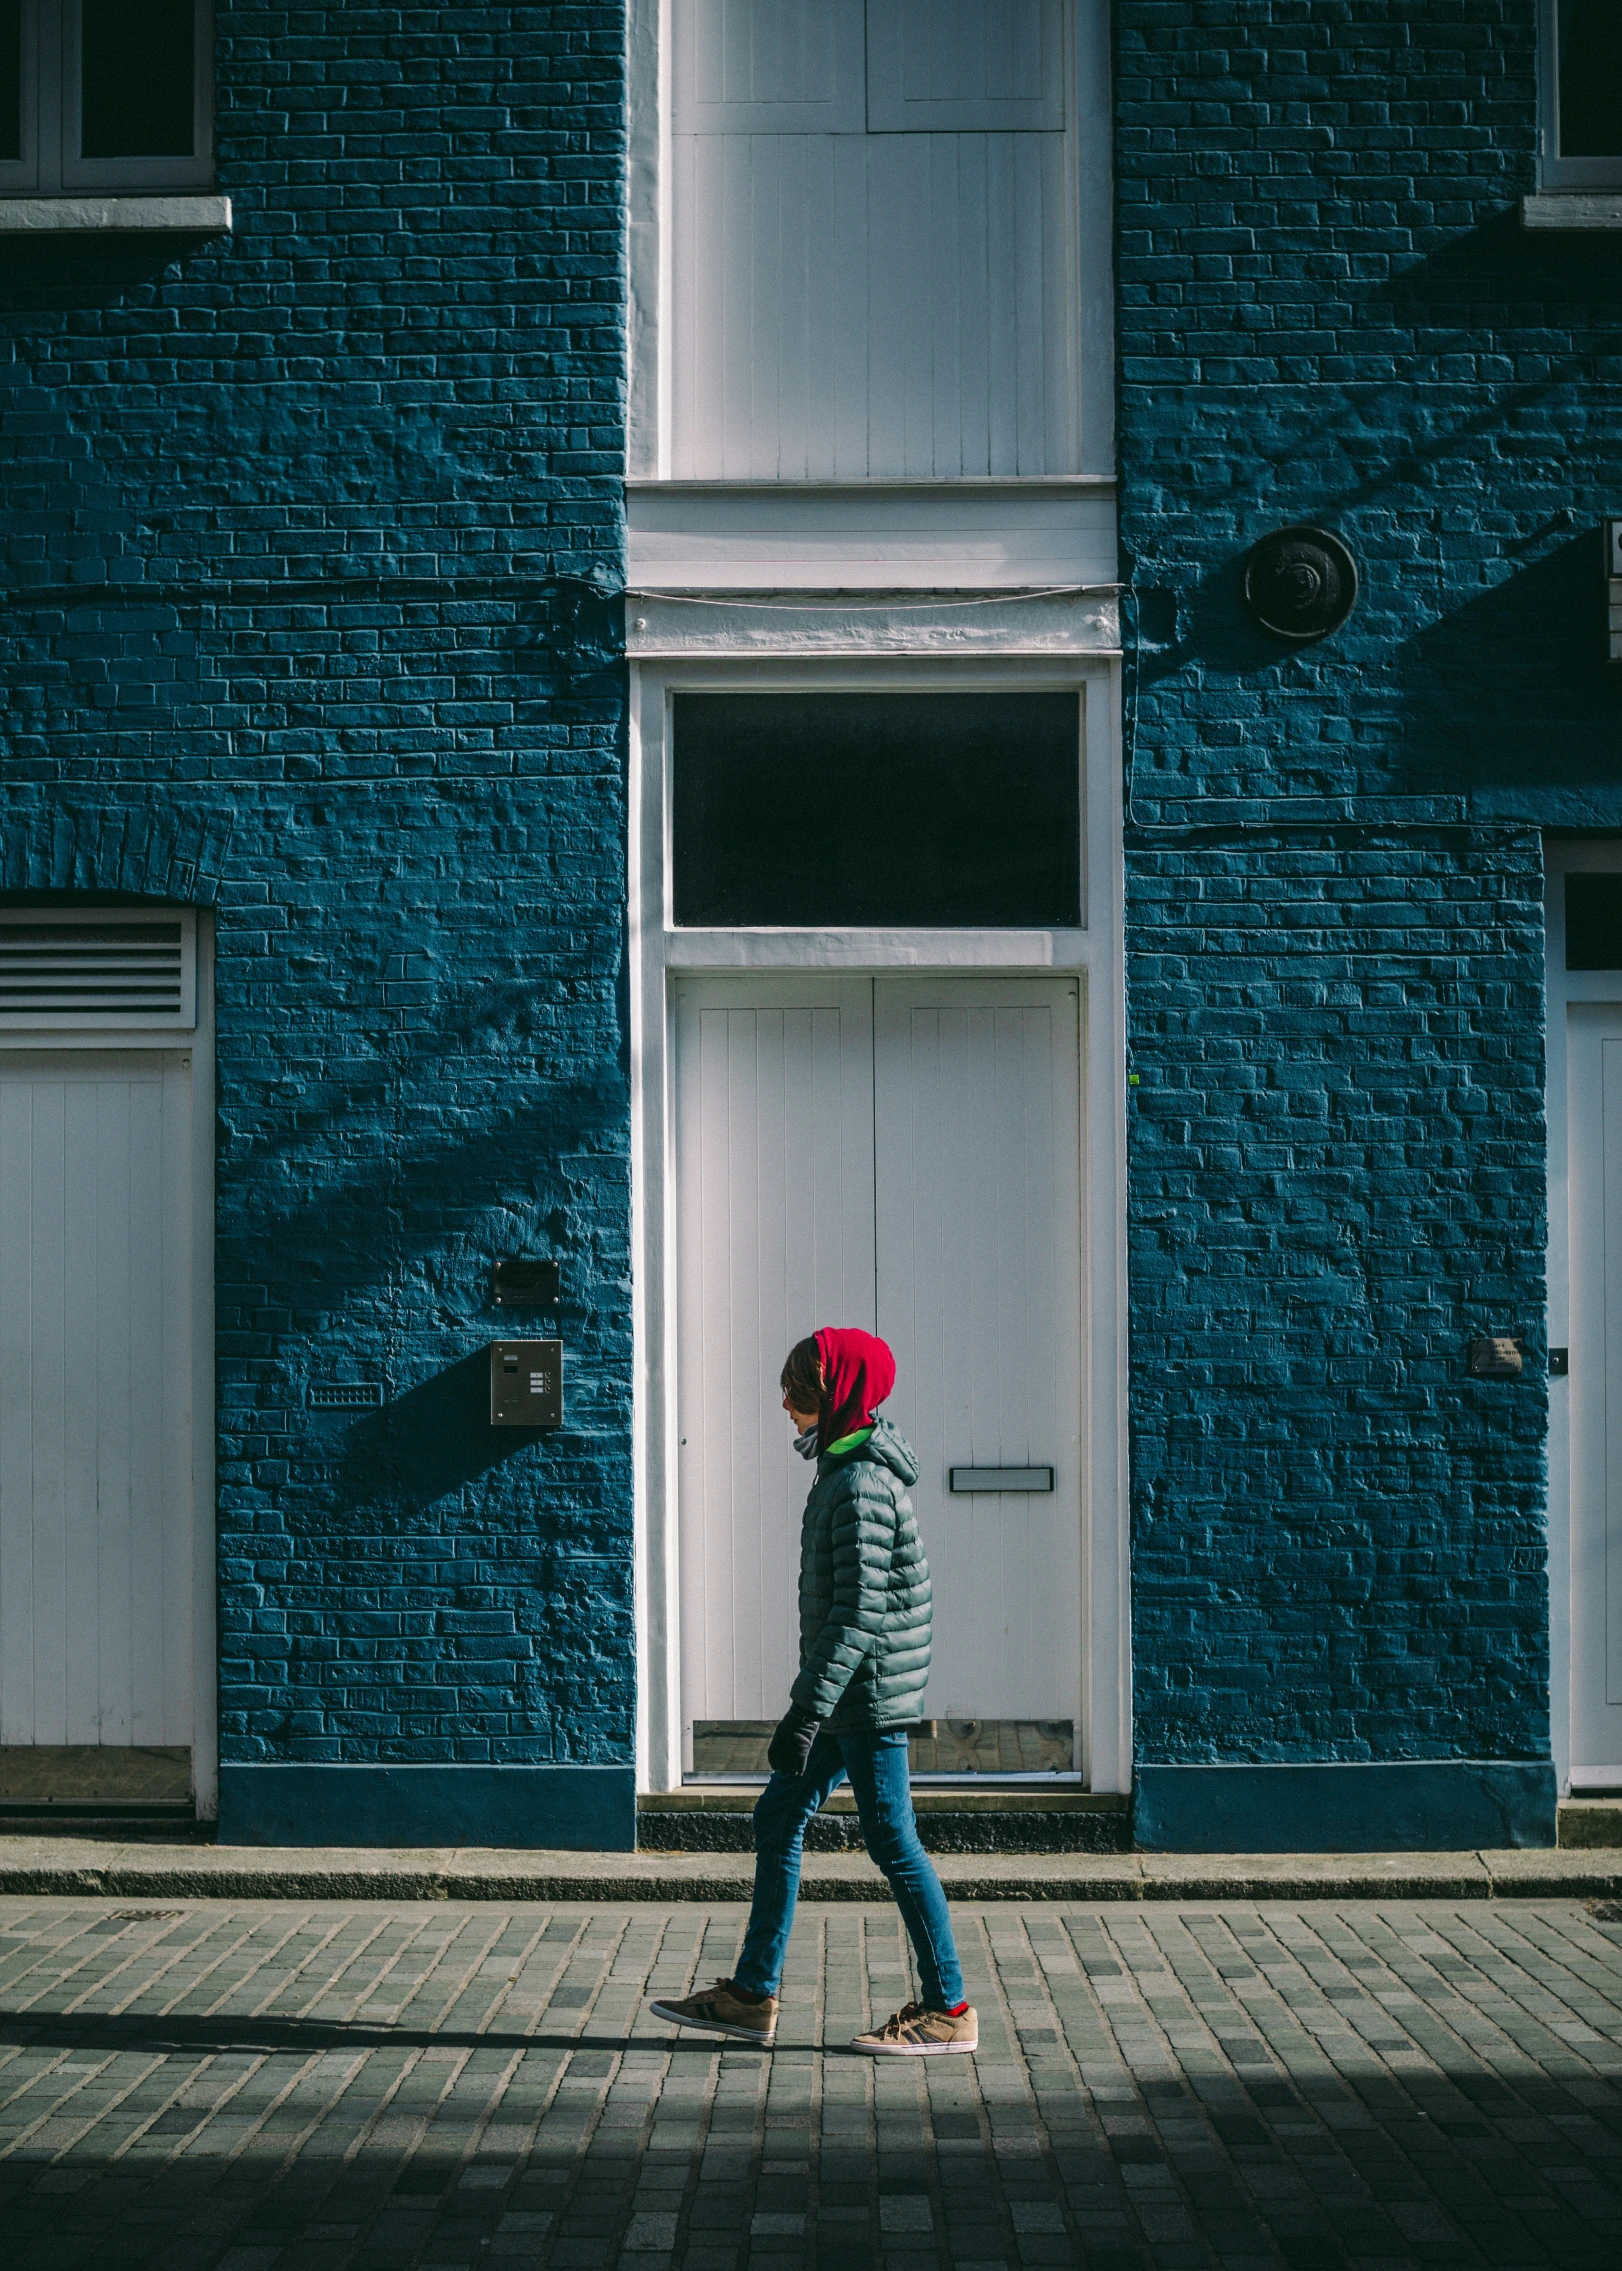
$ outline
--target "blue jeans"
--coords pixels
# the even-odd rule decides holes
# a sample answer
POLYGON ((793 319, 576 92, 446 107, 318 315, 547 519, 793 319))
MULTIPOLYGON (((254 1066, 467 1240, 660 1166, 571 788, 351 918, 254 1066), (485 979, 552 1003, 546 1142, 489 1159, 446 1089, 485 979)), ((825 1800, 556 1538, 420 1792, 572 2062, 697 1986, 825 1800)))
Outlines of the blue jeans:
POLYGON ((865 1847, 890 1884, 916 1954, 922 1997, 927 2006, 951 2009, 963 2000, 962 1977, 942 1886, 918 1838, 910 1794, 907 1734, 900 1730, 842 1736, 820 1732, 800 1777, 773 1774, 754 1811, 756 1870, 750 1919, 735 1979, 753 1993, 777 1993, 797 1898, 805 1826, 842 1781, 850 1780, 865 1847))

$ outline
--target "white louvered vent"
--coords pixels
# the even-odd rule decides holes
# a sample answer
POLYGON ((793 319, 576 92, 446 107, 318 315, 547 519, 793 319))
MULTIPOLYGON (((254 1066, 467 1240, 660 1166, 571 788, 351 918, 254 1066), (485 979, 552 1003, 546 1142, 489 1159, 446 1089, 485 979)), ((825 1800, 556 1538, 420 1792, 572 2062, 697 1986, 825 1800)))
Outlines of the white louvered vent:
POLYGON ((0 909, 0 1029, 191 1029, 195 1024, 195 915, 188 911, 97 910, 71 913, 30 909, 0 909))

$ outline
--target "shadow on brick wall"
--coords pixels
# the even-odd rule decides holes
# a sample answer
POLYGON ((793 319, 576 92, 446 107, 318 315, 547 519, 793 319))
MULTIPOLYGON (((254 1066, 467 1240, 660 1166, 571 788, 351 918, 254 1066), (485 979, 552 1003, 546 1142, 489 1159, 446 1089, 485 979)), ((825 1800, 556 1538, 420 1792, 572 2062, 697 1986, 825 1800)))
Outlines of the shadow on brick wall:
POLYGON ((1488 590, 1449 607, 1402 645, 1397 666, 1404 706, 1407 771, 1409 789, 1466 798, 1481 790, 1622 787, 1622 675, 1607 663, 1606 590, 1599 532, 1591 527, 1509 574, 1488 590))
POLYGON ((531 1447, 548 1441, 552 1431, 490 1424, 489 1358, 482 1349, 368 1414, 350 1429, 334 1492, 334 1511, 382 1503, 417 1512, 460 1491, 531 1447))

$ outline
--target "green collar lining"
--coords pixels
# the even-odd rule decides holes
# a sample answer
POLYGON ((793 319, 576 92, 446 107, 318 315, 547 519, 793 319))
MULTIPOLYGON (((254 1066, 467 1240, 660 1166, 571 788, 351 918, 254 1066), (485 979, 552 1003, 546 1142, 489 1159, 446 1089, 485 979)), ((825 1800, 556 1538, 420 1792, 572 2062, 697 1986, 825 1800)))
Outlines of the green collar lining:
POLYGON ((867 1441, 874 1431, 874 1427, 870 1426, 852 1432, 840 1438, 826 1447, 823 1456, 839 1456, 851 1451, 867 1441))

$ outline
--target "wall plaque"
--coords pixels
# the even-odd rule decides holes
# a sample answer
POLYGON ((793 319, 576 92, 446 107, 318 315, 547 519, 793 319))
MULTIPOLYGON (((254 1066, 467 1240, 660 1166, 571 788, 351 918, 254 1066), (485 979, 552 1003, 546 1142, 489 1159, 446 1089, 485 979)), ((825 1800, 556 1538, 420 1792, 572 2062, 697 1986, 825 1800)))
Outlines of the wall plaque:
POLYGON ((497 1260, 492 1267, 491 1299, 494 1306, 509 1308, 543 1309, 554 1307, 560 1297, 560 1266, 554 1259, 508 1258, 497 1260))

